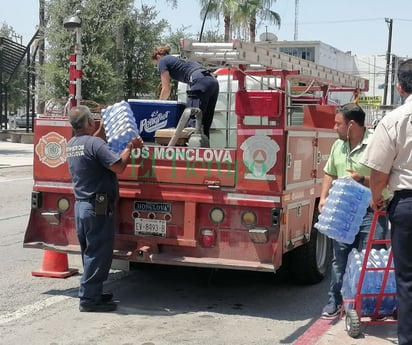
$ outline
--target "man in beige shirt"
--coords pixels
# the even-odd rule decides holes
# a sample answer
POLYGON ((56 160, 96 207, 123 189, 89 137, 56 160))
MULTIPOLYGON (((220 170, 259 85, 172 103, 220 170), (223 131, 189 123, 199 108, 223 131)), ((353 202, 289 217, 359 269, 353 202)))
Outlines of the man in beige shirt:
POLYGON ((376 210, 384 207, 384 201, 382 197, 382 190, 387 187, 395 194, 388 207, 387 211, 391 226, 391 241, 394 260, 397 289, 398 337, 398 345, 412 345, 412 216, 412 58, 400 64, 398 70, 398 79, 397 88, 401 96, 405 99, 405 103, 393 111, 384 116, 377 126, 371 141, 364 153, 361 162, 372 169, 370 177, 370 186, 372 193, 372 207, 376 210))

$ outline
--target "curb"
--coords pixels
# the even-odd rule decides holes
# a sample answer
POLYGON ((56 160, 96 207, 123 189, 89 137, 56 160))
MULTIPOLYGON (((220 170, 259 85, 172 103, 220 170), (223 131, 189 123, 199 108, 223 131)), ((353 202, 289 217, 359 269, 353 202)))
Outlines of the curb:
POLYGON ((10 142, 14 143, 33 144, 34 140, 34 134, 33 132, 29 132, 29 133, 21 131, 22 132, 16 131, 1 131, 0 134, 0 142, 8 142, 10 139, 10 142))

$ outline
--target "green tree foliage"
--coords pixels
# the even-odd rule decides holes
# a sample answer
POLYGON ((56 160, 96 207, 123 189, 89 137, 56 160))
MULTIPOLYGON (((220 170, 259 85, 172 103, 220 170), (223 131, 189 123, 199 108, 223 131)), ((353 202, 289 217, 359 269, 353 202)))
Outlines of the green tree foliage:
POLYGON ((214 42, 219 43, 217 42, 223 43, 224 41, 224 36, 218 33, 217 29, 216 31, 206 31, 203 33, 202 42, 214 42))
POLYGON ((151 50, 158 40, 167 23, 163 21, 155 22, 157 13, 154 8, 143 6, 138 10, 133 7, 133 0, 49 0, 46 4, 46 39, 47 43, 46 52, 46 62, 44 66, 46 87, 42 92, 50 98, 58 98, 68 94, 68 83, 69 55, 74 52, 74 46, 75 34, 62 27, 63 20, 77 10, 81 10, 82 28, 82 93, 83 99, 90 99, 100 103, 112 103, 124 97, 130 97, 149 92, 153 89, 152 84, 155 79, 154 71, 149 58, 151 50))
POLYGON ((161 35, 167 26, 167 22, 163 20, 156 22, 156 16, 159 14, 154 9, 143 5, 139 11, 135 11, 133 21, 138 25, 128 25, 129 30, 125 30, 124 78, 125 84, 125 89, 128 97, 136 96, 140 95, 153 93, 155 84, 157 85, 159 77, 156 72, 155 68, 152 64, 150 56, 155 46, 161 42, 161 35))
POLYGON ((212 18, 221 19, 223 16, 224 24, 224 42, 230 42, 231 38, 230 34, 231 32, 231 21, 234 15, 238 8, 239 4, 239 0, 200 0, 201 8, 201 13, 202 19, 205 15, 212 18))
POLYGON ((240 3, 238 8, 234 15, 234 23, 241 27, 243 26, 248 28, 249 38, 250 42, 255 42, 256 31, 257 25, 257 19, 260 18, 261 20, 268 21, 275 24, 279 27, 281 22, 279 14, 271 9, 276 0, 247 0, 240 3))

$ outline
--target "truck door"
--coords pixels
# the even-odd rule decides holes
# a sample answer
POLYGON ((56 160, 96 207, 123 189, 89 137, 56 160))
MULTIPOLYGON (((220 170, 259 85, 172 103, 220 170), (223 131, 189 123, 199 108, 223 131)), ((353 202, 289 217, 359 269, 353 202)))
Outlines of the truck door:
POLYGON ((286 173, 285 191, 301 187, 310 186, 314 184, 314 168, 315 146, 317 133, 313 130, 305 130, 287 130, 286 173))

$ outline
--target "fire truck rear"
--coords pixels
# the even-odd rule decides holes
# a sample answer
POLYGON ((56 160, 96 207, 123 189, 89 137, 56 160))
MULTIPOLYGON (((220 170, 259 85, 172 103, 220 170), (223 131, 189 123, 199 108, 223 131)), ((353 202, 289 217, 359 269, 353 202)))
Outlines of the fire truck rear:
MULTIPOLYGON (((283 266, 296 282, 310 284, 318 282, 325 276, 329 261, 330 241, 314 228, 324 166, 328 158, 331 145, 337 136, 333 130, 336 105, 329 101, 332 94, 357 95, 369 86, 365 80, 260 46, 239 41, 231 43, 198 43, 182 40, 182 55, 211 66, 225 68, 217 71, 218 77, 236 86, 232 93, 223 88, 219 100, 228 106, 217 108, 209 147, 190 146, 190 140, 179 146, 146 142, 142 149, 134 151, 125 172, 118 176, 120 184, 120 199, 117 206, 117 225, 114 258, 135 262, 275 272, 283 266), (221 136, 227 140, 213 140, 221 136)), ((34 182, 30 217, 24 240, 24 247, 68 253, 80 253, 74 222, 74 197, 66 160, 65 147, 73 133, 66 117, 39 117, 35 122, 34 182)))

